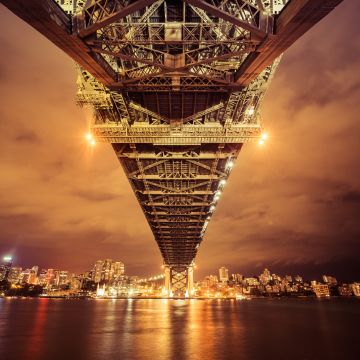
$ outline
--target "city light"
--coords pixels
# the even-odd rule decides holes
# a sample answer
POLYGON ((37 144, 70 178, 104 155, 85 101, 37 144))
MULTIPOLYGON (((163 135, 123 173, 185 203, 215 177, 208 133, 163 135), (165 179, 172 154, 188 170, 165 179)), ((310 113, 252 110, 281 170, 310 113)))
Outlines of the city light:
POLYGON ((8 255, 7 255, 3 257, 3 259, 5 262, 9 262, 12 261, 12 257, 8 255))
POLYGON ((224 180, 223 178, 219 183, 219 184, 221 187, 225 186, 226 182, 225 178, 224 180))

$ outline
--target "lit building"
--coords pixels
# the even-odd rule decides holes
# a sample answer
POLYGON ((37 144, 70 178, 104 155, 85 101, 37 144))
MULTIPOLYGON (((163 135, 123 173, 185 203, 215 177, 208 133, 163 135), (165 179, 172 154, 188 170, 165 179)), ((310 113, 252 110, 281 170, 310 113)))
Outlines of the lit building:
POLYGON ((20 275, 20 282, 23 283, 29 283, 30 275, 30 269, 26 269, 22 271, 20 275))
POLYGON ((224 282, 222 283, 228 282, 229 278, 228 271, 228 269, 224 267, 221 267, 219 270, 219 278, 220 282, 224 282))
POLYGON ((22 268, 20 267, 11 267, 10 272, 9 270, 8 281, 11 283, 18 283, 20 279, 21 271, 22 273, 22 268))
POLYGON ((247 285, 251 286, 255 286, 260 285, 260 283, 258 279, 253 277, 248 277, 250 278, 245 278, 245 281, 247 285))
POLYGON ((315 284, 311 286, 313 287, 312 288, 317 297, 329 297, 330 295, 330 290, 328 285, 326 284, 315 284))
POLYGON ((34 266, 30 269, 28 283, 31 284, 37 284, 37 280, 38 270, 39 269, 38 266, 34 266))
POLYGON ((323 281, 327 284, 331 286, 336 285, 337 285, 337 279, 335 277, 326 275, 323 275, 323 281))
POLYGON ((353 282, 352 286, 351 284, 352 290, 355 296, 360 297, 360 283, 355 282, 354 284, 353 282))
POLYGON ((82 285, 82 280, 81 276, 76 276, 74 273, 73 276, 71 278, 70 285, 70 289, 73 290, 80 290, 82 285))
POLYGON ((46 269, 42 269, 39 274, 38 279, 38 284, 42 286, 46 286, 47 285, 47 281, 46 274, 47 276, 47 271, 46 269))
POLYGON ((120 278, 124 273, 124 264, 120 261, 114 261, 111 259, 106 259, 104 260, 99 260, 95 263, 93 271, 93 280, 96 284, 102 281, 108 282, 112 282, 120 278))
POLYGON ((60 271, 59 274, 59 280, 58 285, 64 285, 68 284, 69 280, 69 275, 68 271, 60 271))
POLYGON ((2 264, 0 266, 0 280, 7 280, 12 266, 13 260, 11 256, 5 256, 4 255, 2 264))
POLYGON ((232 274, 232 281, 236 284, 241 284, 243 280, 244 276, 242 274, 236 273, 237 274, 232 274))
POLYGON ((265 285, 269 283, 272 279, 271 274, 269 270, 265 268, 263 272, 259 277, 260 282, 265 285))
POLYGON ((352 286, 349 284, 342 284, 342 285, 338 287, 338 289, 340 296, 352 296, 353 292, 352 290, 352 286))

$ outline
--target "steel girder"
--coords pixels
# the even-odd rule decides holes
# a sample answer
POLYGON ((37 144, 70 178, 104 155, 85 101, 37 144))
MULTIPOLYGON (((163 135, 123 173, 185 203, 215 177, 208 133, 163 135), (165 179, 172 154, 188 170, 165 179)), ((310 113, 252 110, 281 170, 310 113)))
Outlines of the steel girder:
POLYGON ((187 267, 191 265, 195 257, 205 230, 227 181, 232 165, 241 149, 241 144, 226 145, 222 144, 212 144, 209 157, 209 145, 196 146, 186 149, 183 145, 169 148, 150 144, 133 144, 129 145, 113 144, 114 149, 134 190, 155 237, 167 266, 187 267))

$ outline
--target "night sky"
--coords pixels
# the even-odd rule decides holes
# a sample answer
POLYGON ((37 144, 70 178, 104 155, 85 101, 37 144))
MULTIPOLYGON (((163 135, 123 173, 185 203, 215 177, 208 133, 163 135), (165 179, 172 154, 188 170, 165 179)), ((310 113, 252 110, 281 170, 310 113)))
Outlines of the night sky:
MULTIPOLYGON (((231 273, 238 272, 248 275, 258 274, 265 267, 276 273, 304 274, 306 278, 320 278, 322 273, 333 274, 344 280, 360 280, 360 35, 358 21, 360 2, 346 0, 286 52, 263 103, 262 111, 265 127, 269 135, 266 145, 248 144, 243 148, 205 235, 197 260, 196 279, 216 271, 222 265, 228 266, 231 273)), ((76 71, 72 60, 0 4, 0 255, 12 254, 17 265, 59 268, 80 272, 90 269, 98 258, 120 259, 125 263, 127 274, 149 275, 161 272, 162 259, 146 220, 110 145, 98 143, 92 152, 83 141, 92 113, 75 106, 76 71)))

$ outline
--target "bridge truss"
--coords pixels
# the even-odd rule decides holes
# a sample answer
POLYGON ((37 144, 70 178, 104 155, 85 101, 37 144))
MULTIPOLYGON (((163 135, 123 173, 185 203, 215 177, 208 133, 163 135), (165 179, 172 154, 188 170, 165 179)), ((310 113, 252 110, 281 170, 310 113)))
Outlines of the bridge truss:
POLYGON ((282 53, 298 38, 343 0, 85 0, 0 0, 3 4, 71 56, 78 63, 78 103, 82 106, 91 106, 95 113, 90 133, 97 140, 111 144, 127 176, 151 228, 164 260, 168 295, 184 294, 191 295, 194 260, 208 224, 215 209, 235 161, 244 143, 259 138, 262 133, 259 107, 282 53))

